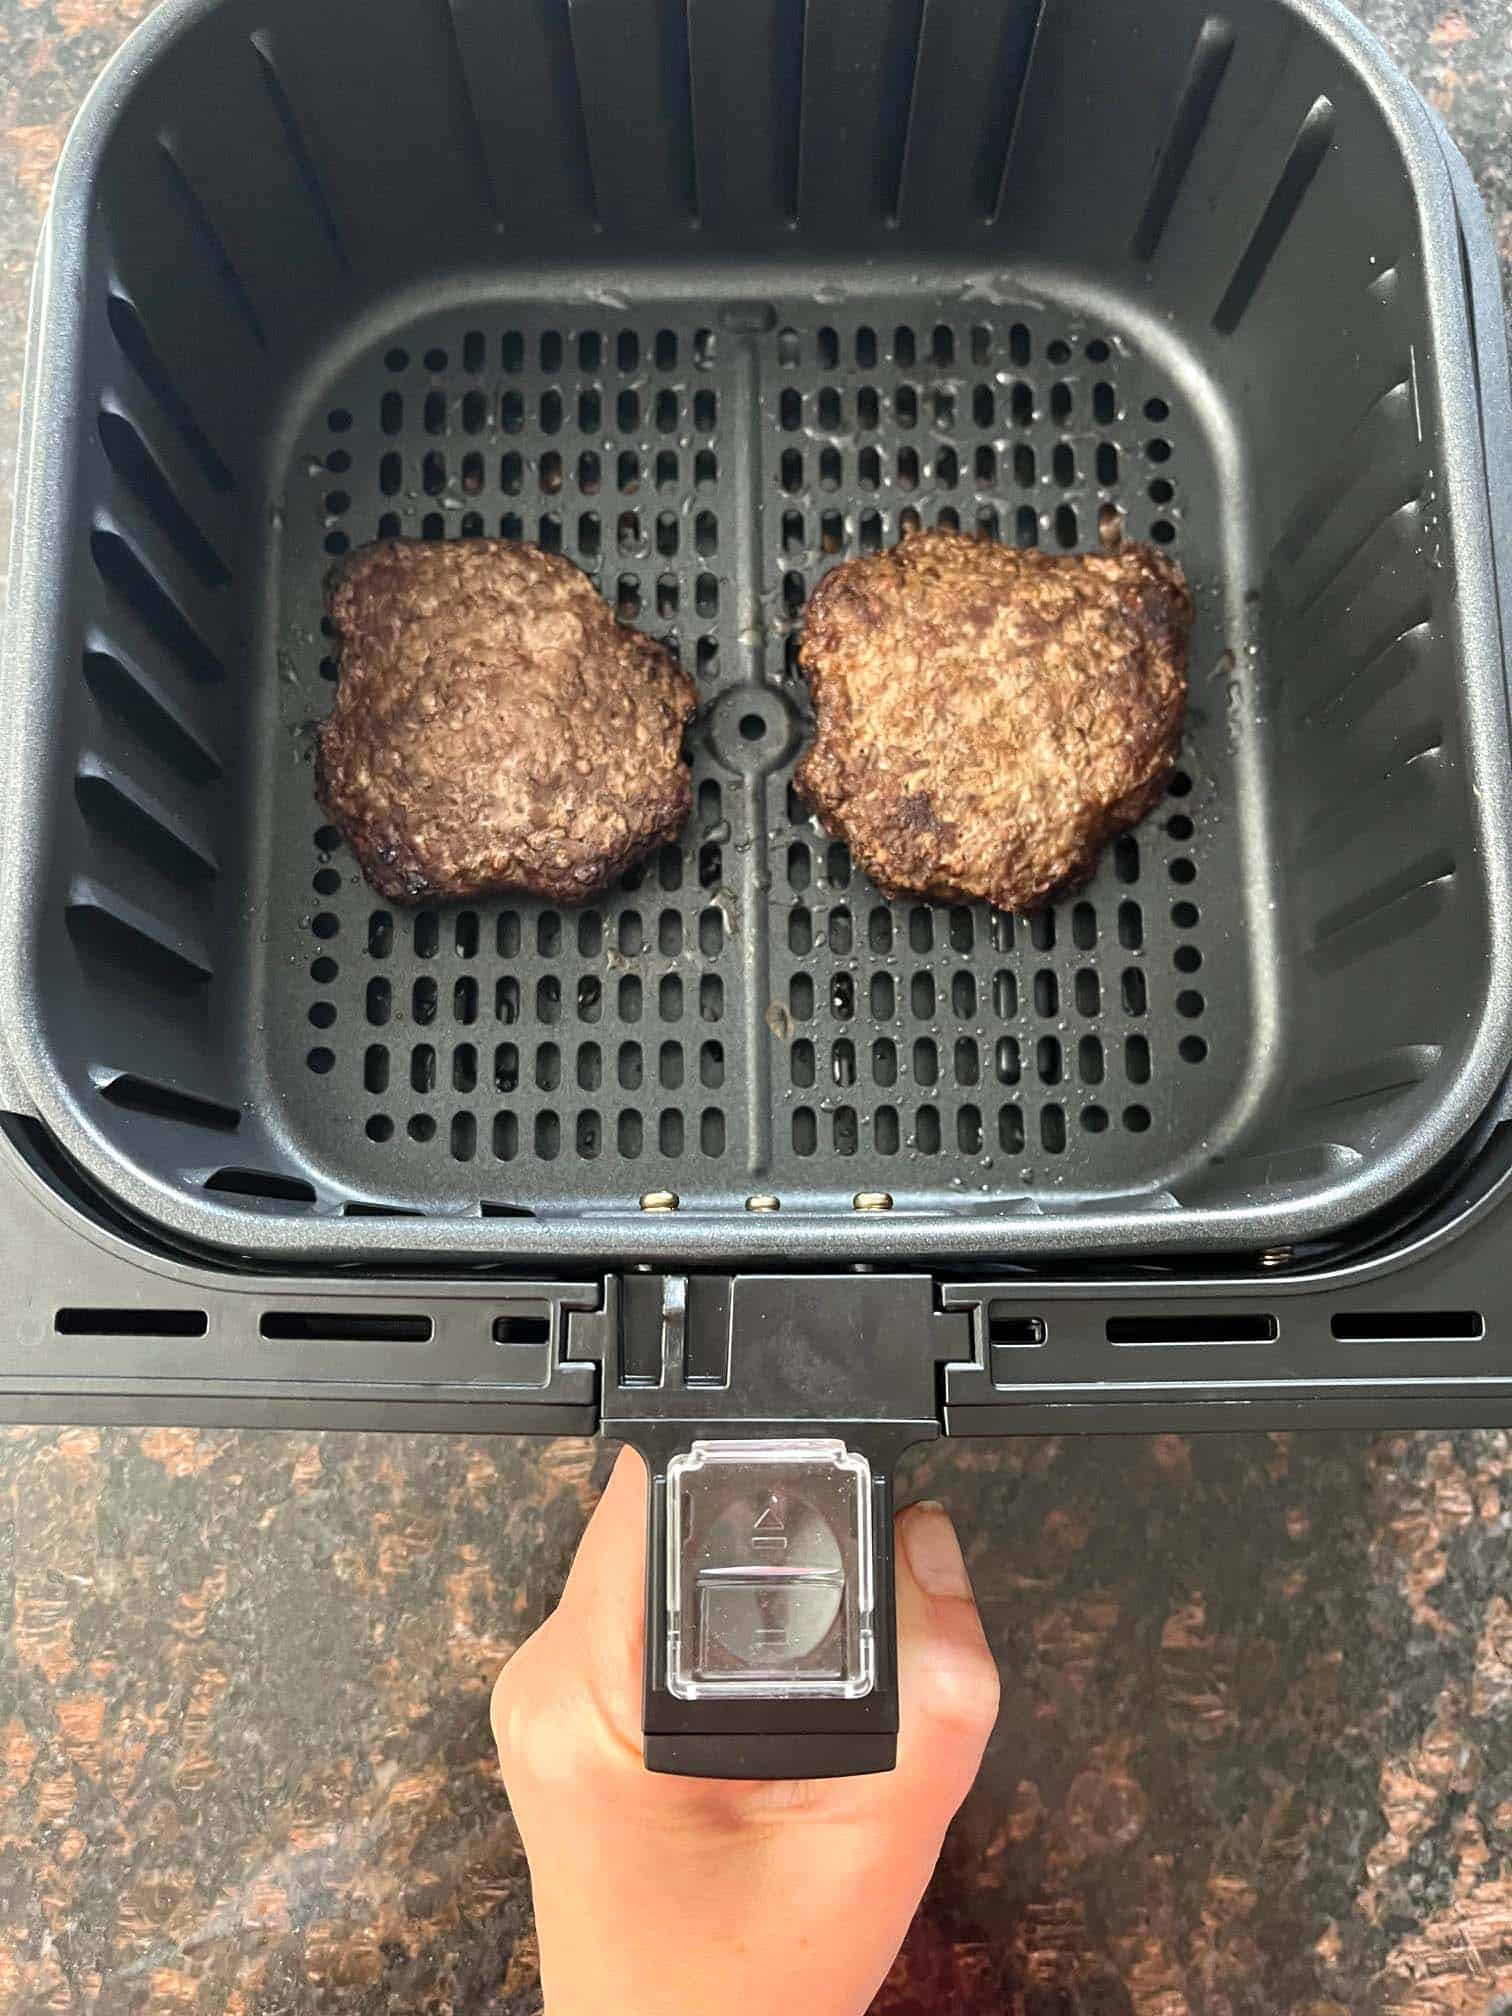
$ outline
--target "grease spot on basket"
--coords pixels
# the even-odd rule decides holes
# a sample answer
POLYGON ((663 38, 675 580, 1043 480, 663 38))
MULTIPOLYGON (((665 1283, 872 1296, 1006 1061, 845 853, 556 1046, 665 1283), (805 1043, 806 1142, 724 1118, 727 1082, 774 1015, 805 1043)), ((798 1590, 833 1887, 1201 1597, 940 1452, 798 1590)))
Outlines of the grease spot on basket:
POLYGON ((791 1042, 795 1027, 794 1018, 786 1005, 773 999, 769 1004, 764 1017, 767 1026, 774 1038, 784 1044, 791 1042))

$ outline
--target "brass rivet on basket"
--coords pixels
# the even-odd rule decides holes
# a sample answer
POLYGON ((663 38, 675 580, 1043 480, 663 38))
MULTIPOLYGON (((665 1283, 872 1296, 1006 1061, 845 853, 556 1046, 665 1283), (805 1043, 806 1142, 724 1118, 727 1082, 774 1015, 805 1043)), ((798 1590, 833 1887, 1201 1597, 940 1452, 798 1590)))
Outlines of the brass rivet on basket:
POLYGON ((639 1201, 640 1208, 643 1212, 662 1214, 676 1212, 680 1206, 680 1197, 677 1192, 669 1191, 654 1191, 643 1194, 639 1201))
POLYGON ((745 1203, 746 1211, 754 1213, 775 1213, 781 1210, 780 1200, 776 1195, 761 1194, 748 1197, 745 1203))
POLYGON ((853 1197, 853 1207, 856 1211, 872 1213, 890 1211, 893 1207, 893 1198, 891 1193, 880 1192, 860 1192, 853 1197))

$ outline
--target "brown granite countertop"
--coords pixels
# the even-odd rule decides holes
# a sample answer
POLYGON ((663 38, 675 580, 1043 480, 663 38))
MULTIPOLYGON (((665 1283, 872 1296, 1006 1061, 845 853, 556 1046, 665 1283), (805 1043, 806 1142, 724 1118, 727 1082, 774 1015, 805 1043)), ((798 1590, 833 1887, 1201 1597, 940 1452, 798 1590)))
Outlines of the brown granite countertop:
MULTIPOLYGON (((1378 1438, 1226 1436, 939 1446, 904 1480, 948 1499, 963 1528, 1006 1689, 999 1733, 881 2007, 1041 2016, 1431 2016, 1512 2009, 1512 1436, 1465 1433, 1378 1438)), ((496 1779, 485 1708, 496 1667, 550 1606, 604 1467, 591 1444, 155 1430, 0 1433, 0 2012, 528 2011, 539 2001, 524 1860, 496 1779)), ((82 91, 151 0, 0 0, 0 552, 6 536, 31 250, 60 144, 82 91)), ((1512 0, 1475 0, 1460 13, 1426 0, 1365 0, 1362 12, 1455 130, 1486 195, 1505 262, 1512 267, 1512 0)))

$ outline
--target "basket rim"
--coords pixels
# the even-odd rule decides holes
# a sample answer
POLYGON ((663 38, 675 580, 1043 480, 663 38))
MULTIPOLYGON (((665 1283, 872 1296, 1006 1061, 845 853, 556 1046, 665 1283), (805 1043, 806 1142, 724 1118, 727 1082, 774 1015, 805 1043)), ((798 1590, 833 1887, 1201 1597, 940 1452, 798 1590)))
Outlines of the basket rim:
POLYGON ((65 144, 43 233, 34 288, 22 406, 11 577, 0 671, 0 688, 14 701, 1 758, 16 839, 0 869, 0 939, 15 955, 0 962, 0 1102, 41 1120, 73 1157, 123 1205, 175 1237, 249 1257, 319 1263, 545 1262, 560 1264, 907 1261, 958 1265, 986 1255, 1070 1262, 1128 1250, 1131 1217, 1146 1252, 1231 1251, 1302 1243, 1380 1210, 1450 1152, 1486 1112, 1512 1065, 1512 761, 1497 561, 1510 574, 1508 500, 1497 510, 1487 435, 1512 449, 1512 406, 1499 322, 1477 349, 1469 287, 1497 286, 1485 214, 1468 214, 1470 177, 1451 138, 1369 31, 1334 0, 1267 0, 1328 41, 1373 96, 1401 150, 1419 212, 1426 292, 1435 339, 1428 360, 1445 437, 1444 478, 1463 581, 1457 609, 1469 723, 1467 787, 1476 790, 1483 833, 1489 961, 1475 1029, 1437 1111, 1360 1172, 1322 1183, 1301 1200, 1131 1210, 1129 1204, 1040 1212, 1013 1198, 953 1211, 898 1209, 885 1214, 792 1211, 775 1218, 721 1207, 644 1215, 634 1206, 505 1219, 458 1214, 388 1220, 260 1210, 184 1190, 127 1162, 62 1085, 52 1067, 39 988, 37 866, 45 815, 40 768, 25 757, 56 675, 54 645, 64 617, 61 565, 74 512, 73 486, 52 473, 65 465, 85 321, 88 215, 95 177, 130 93, 168 48, 224 0, 165 0, 120 47, 88 94, 65 144))

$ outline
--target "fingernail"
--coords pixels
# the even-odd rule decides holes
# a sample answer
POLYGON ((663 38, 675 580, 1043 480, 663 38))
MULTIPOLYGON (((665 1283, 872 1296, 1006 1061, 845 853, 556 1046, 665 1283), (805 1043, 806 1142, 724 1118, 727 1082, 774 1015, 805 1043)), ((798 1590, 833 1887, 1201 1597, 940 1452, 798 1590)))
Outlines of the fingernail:
POLYGON ((902 1523, 904 1548, 914 1577, 926 1594, 943 1597, 968 1597, 972 1591, 963 1555, 951 1518, 939 1501, 922 1501, 910 1508, 902 1523))

